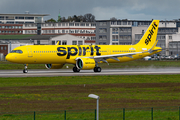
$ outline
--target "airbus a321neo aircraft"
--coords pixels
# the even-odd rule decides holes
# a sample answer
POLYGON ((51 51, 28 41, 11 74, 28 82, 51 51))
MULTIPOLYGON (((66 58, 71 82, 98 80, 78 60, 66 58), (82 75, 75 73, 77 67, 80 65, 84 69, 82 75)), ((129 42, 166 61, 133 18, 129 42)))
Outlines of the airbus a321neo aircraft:
POLYGON ((159 20, 153 20, 151 24, 144 35, 138 43, 134 45, 57 45, 33 45, 21 46, 14 49, 6 56, 6 60, 15 63, 25 64, 25 69, 23 70, 24 74, 28 72, 27 68, 27 64, 45 64, 46 68, 51 69, 57 69, 62 68, 64 64, 74 64, 73 71, 76 72, 80 72, 80 70, 88 70, 93 69, 95 73, 96 72, 101 72, 101 68, 99 66, 98 68, 98 63, 118 63, 130 61, 142 58, 146 56, 149 56, 161 51, 162 51, 162 48, 158 47, 156 47, 158 40, 156 40, 157 35, 158 31, 159 20))

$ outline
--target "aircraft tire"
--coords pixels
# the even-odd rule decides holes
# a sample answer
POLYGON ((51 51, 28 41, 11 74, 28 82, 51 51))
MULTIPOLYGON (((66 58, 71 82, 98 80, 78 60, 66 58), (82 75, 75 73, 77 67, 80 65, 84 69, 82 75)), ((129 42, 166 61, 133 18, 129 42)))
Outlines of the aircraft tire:
POLYGON ((101 67, 95 67, 94 70, 94 72, 101 72, 101 67))
POLYGON ((80 69, 76 68, 78 67, 73 67, 73 72, 80 72, 80 69))
POLYGON ((23 73, 28 73, 28 71, 29 70, 25 69, 24 68, 23 73))

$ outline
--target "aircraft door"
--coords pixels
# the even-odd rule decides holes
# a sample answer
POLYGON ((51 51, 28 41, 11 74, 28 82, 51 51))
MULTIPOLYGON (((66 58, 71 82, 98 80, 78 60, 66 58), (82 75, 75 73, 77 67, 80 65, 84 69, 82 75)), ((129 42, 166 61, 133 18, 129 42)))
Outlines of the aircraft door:
POLYGON ((28 55, 28 57, 33 57, 32 47, 31 49, 31 47, 27 47, 28 55))

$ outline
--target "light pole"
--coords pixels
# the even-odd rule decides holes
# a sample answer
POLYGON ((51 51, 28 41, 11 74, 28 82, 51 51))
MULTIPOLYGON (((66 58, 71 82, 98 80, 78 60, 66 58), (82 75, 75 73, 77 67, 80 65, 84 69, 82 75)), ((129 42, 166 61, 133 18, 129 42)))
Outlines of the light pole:
POLYGON ((96 109, 97 115, 96 114, 97 118, 96 120, 99 120, 99 101, 100 97, 94 94, 89 94, 88 97, 92 98, 97 99, 97 111, 96 109))

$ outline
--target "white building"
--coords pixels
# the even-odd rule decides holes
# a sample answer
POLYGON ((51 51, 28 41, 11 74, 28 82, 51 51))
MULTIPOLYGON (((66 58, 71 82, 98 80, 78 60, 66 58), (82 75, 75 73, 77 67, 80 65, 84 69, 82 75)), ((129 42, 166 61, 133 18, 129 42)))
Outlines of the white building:
POLYGON ((81 38, 68 34, 64 34, 66 35, 61 35, 51 38, 50 41, 51 44, 54 45, 59 41, 59 45, 84 45, 85 41, 84 43, 85 40, 81 38))
POLYGON ((48 14, 0 14, 0 24, 17 24, 32 23, 41 23, 43 22, 43 18, 44 16, 48 16, 48 14))

